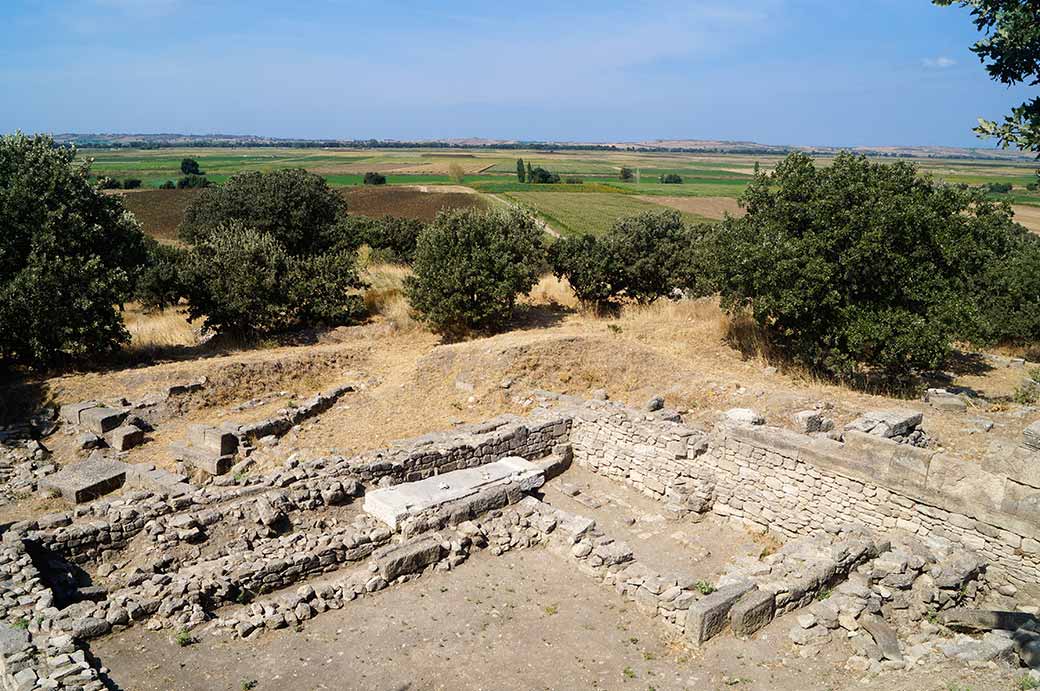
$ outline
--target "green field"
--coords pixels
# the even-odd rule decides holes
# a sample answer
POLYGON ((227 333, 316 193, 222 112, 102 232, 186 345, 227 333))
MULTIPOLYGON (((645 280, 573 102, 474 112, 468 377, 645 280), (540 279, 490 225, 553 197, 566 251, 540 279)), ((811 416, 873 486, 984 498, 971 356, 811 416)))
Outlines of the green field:
MULTIPOLYGON (((630 195, 610 193, 511 192, 502 196, 534 212, 543 219, 554 229, 564 235, 590 234, 599 235, 605 232, 620 218, 650 211, 660 211, 665 207, 637 199, 630 195)), ((689 222, 702 222, 708 219, 689 213, 682 213, 689 222)))
MULTIPOLYGON (((146 189, 180 177, 180 161, 186 157, 196 158, 209 179, 219 185, 235 173, 301 167, 325 177, 333 187, 361 186, 365 171, 376 171, 385 175, 389 186, 411 185, 432 186, 462 184, 480 193, 524 203, 561 232, 603 232, 617 217, 659 207, 651 201, 635 199, 635 195, 674 197, 739 197, 746 187, 756 164, 768 172, 780 158, 775 155, 762 155, 628 151, 542 151, 475 149, 452 150, 402 149, 203 148, 188 147, 150 150, 120 149, 83 149, 81 155, 93 158, 93 175, 141 179, 146 189), (515 174, 517 158, 567 177, 581 178, 583 184, 531 185, 518 182, 515 174), (638 172, 639 182, 623 182, 618 178, 621 166, 638 172), (658 177, 669 172, 682 176, 682 184, 661 184, 658 177), (465 174, 460 182, 449 175, 449 166, 462 166, 465 174)), ((995 182, 1012 183, 1012 193, 991 197, 1017 204, 1040 207, 1040 192, 1026 190, 1026 185, 1036 180, 1035 163, 1019 161, 923 158, 915 161, 921 171, 946 182, 979 185, 995 182)), ((820 165, 828 165, 831 157, 816 157, 820 165)))

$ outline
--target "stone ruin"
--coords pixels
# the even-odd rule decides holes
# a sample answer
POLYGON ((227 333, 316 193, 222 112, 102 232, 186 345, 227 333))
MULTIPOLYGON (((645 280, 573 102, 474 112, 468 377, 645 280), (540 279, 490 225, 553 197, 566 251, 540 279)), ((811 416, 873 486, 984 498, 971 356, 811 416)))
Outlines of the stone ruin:
MULTIPOLYGON (((323 411, 354 388, 344 385, 253 425, 195 426, 173 452, 188 472, 176 473, 119 461, 120 447, 133 412, 96 404, 62 408, 61 423, 73 431, 85 427, 109 448, 36 480, 40 490, 61 495, 73 508, 7 527, 0 546, 0 676, 6 689, 103 689, 108 681, 88 641, 135 626, 188 633, 200 629, 251 639, 271 630, 294 626, 428 573, 455 570, 480 550, 493 555, 540 545, 696 647, 722 635, 749 637, 778 617, 788 617, 790 639, 807 657, 838 635, 850 639, 856 653, 846 663, 851 673, 876 674, 949 660, 1040 669, 1040 622, 1035 608, 1011 605, 1040 591, 1040 490, 1033 464, 1009 464, 997 471, 921 445, 920 412, 891 410, 865 416, 839 433, 820 410, 796 415, 797 432, 770 426, 752 410, 729 410, 711 431, 688 426, 657 398, 640 411, 606 400, 585 401, 540 391, 544 404, 526 418, 508 415, 351 457, 294 458, 266 476, 241 472, 255 444, 323 411), (655 499, 673 521, 699 521, 709 515, 782 542, 772 553, 732 560, 716 583, 705 583, 688 574, 658 573, 590 518, 553 505, 540 490, 549 481, 590 509, 597 503, 566 482, 569 467, 578 466, 655 499), (983 602, 1003 602, 1005 609, 980 609, 983 602)), ((1040 461, 1040 428, 1031 427, 1017 457, 1040 461)))

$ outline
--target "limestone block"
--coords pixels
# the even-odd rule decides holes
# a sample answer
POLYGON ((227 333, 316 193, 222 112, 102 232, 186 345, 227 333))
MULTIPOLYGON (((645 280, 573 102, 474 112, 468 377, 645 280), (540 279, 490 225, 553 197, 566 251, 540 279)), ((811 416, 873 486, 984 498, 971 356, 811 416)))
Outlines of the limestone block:
POLYGON ((687 613, 685 631, 687 638, 699 645, 703 643, 720 632, 726 625, 729 613, 734 604, 743 596, 757 586, 749 582, 741 582, 721 588, 699 600, 690 607, 687 613))
POLYGON ((99 407, 85 408, 80 414, 80 424, 88 430, 97 435, 102 436, 120 426, 128 412, 106 407, 99 407))
POLYGON ((941 453, 933 456, 928 467, 927 489, 954 499, 967 508, 978 508, 991 511, 999 508, 1003 500, 1006 479, 990 473, 980 468, 978 463, 941 453))
POLYGON ((216 427, 199 424, 194 424, 189 427, 188 434, 188 443, 196 447, 214 452, 217 456, 232 455, 237 452, 238 440, 234 434, 216 427))
POLYGON ((378 552, 374 557, 381 577, 388 582, 400 576, 418 572, 427 566, 439 560, 444 554, 444 550, 438 535, 424 537, 378 552))
POLYGON ((141 444, 144 440, 144 432, 138 427, 134 425, 123 425, 111 431, 107 436, 107 441, 110 447, 118 451, 126 451, 133 447, 141 444))
POLYGON ((124 463, 99 457, 93 457, 84 461, 67 466, 40 482, 40 490, 57 492, 66 500, 72 503, 81 503, 90 501, 119 488, 124 484, 128 466, 124 463))
POLYGON ((1029 425, 1023 432, 1023 444, 1031 449, 1040 451, 1040 420, 1038 420, 1029 425))
POLYGON ((741 597, 733 606, 729 614, 731 628, 736 635, 743 636, 749 636, 770 622, 774 616, 775 606, 775 597, 772 592, 764 590, 752 590, 741 597))

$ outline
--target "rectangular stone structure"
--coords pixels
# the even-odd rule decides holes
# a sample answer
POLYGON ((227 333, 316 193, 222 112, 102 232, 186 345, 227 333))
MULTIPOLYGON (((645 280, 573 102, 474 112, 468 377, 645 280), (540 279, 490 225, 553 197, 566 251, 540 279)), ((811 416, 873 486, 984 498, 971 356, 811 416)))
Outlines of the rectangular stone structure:
POLYGON ((685 631, 687 638, 699 645, 716 635, 725 627, 731 609, 736 602, 747 593, 756 588, 752 582, 741 582, 721 588, 706 596, 692 605, 688 611, 686 620, 685 631))
POLYGON ((740 598, 731 608, 729 617, 731 629, 736 636, 749 636, 772 621, 775 611, 775 594, 766 590, 752 590, 740 598))
POLYGON ((84 503, 98 498, 121 487, 125 482, 128 466, 124 463, 104 458, 95 457, 66 467, 40 482, 40 490, 57 492, 66 500, 72 503, 84 503))
POLYGON ((364 510, 397 531, 405 519, 466 498, 483 491, 516 483, 523 492, 539 487, 544 483, 544 469, 520 457, 507 457, 498 461, 478 467, 458 470, 420 480, 370 492, 365 495, 364 510))
POLYGON ((127 415, 126 411, 105 407, 93 407, 83 410, 80 414, 80 424, 91 432, 99 436, 102 436, 120 426, 127 415))
POLYGON ((400 544, 378 552, 374 556, 381 577, 388 582, 392 581, 396 578, 421 571, 427 566, 436 562, 444 555, 445 551, 441 543, 440 536, 435 534, 400 544))
POLYGON ((193 446, 213 452, 217 456, 233 455, 237 451, 238 439, 233 433, 216 427, 200 424, 194 424, 189 427, 188 436, 188 443, 193 446))

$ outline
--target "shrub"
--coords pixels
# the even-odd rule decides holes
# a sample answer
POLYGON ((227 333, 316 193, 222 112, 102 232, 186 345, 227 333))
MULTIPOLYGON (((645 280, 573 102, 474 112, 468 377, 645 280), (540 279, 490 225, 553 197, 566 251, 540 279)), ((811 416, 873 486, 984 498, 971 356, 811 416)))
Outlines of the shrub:
POLYGON ((364 174, 363 183, 366 185, 382 185, 386 183, 386 178, 383 174, 376 172, 367 172, 364 174))
POLYGON ((456 162, 451 162, 448 167, 448 177, 454 182, 459 183, 463 182, 465 173, 463 167, 456 162))
POLYGON ((983 331, 979 340, 983 342, 1015 342, 1023 344, 1040 340, 1040 238, 1023 230, 1015 234, 1014 243, 1011 249, 989 264, 979 286, 983 331))
POLYGON ((134 297, 146 311, 157 311, 176 304, 185 293, 181 278, 182 264, 184 260, 185 252, 179 248, 161 244, 146 237, 147 259, 144 267, 138 276, 134 293, 134 297))
POLYGON ((459 336, 473 329, 491 329, 501 327, 511 315, 517 296, 528 292, 536 283, 544 255, 540 227, 531 216, 517 210, 483 212, 470 209, 443 211, 418 237, 413 267, 414 275, 407 280, 406 289, 411 304, 423 320, 436 330, 449 336, 459 336))
POLYGON ((97 179, 97 187, 100 189, 122 189, 122 183, 118 180, 107 176, 103 176, 97 179))
POLYGON ((331 325, 348 323, 360 315, 360 299, 349 291, 362 285, 357 275, 354 251, 292 256, 272 233, 245 227, 239 220, 219 227, 191 250, 183 261, 183 283, 189 302, 189 320, 202 318, 207 328, 236 334, 267 333, 319 322, 331 325))
POLYGON ((603 237, 582 236, 558 240, 549 251, 553 272, 559 277, 567 279, 579 300, 586 305, 594 305, 600 308, 624 298, 646 303, 669 294, 675 288, 685 285, 688 265, 685 260, 690 234, 677 211, 670 210, 659 212, 647 212, 634 217, 619 219, 603 237))
POLYGON ((634 179, 634 173, 631 168, 625 167, 621 167, 619 174, 619 179, 622 181, 630 181, 634 179))
POLYGON ((89 180, 89 163, 76 162, 74 148, 56 148, 52 138, 42 135, 31 137, 19 134, 0 137, 0 358, 37 367, 58 364, 69 359, 112 351, 129 339, 116 306, 129 299, 136 274, 144 262, 144 237, 133 216, 124 211, 120 198, 99 193, 89 180))
POLYGON ((758 173, 745 193, 746 217, 724 220, 704 242, 702 271, 712 271, 724 308, 731 312, 748 311, 783 353, 816 369, 845 377, 867 367, 891 378, 938 367, 947 355, 952 338, 974 336, 984 331, 980 307, 991 262, 1012 250, 1014 230, 1008 206, 987 201, 980 192, 933 184, 906 161, 885 166, 844 152, 829 167, 817 169, 807 155, 791 154, 769 175, 758 173))
POLYGON ((565 184, 583 184, 583 179, 579 177, 575 176, 569 176, 564 179, 565 184))
POLYGON ((204 176, 196 175, 193 174, 180 178, 177 183, 177 189, 202 188, 211 187, 210 181, 204 176))
POLYGON ((622 276, 614 255, 606 242, 602 241, 591 235, 581 235, 574 237, 564 237, 553 243, 549 250, 549 258, 554 274, 561 279, 566 278, 580 302, 587 307, 603 308, 621 292, 622 276))
POLYGON ((141 187, 142 182, 140 179, 132 178, 128 178, 123 181, 123 189, 137 189, 141 187))
POLYGON ((196 175, 195 176, 203 175, 203 171, 201 170, 198 161, 192 158, 183 158, 180 167, 181 173, 186 176, 196 175))
POLYGON ((559 183, 560 179, 559 175, 540 167, 534 167, 527 172, 527 183, 546 184, 552 184, 559 183))
POLYGON ((1032 191, 1037 191, 1040 187, 1040 183, 1032 182, 1034 183, 1028 183, 1026 186, 1027 190, 1032 191))
POLYGON ((689 241, 689 234, 678 211, 667 210, 659 212, 645 212, 636 216, 619 219, 605 237, 620 273, 621 287, 626 297, 645 303, 667 295, 682 282, 679 276, 685 276, 684 254, 689 241))
POLYGON ((279 245, 290 255, 312 254, 330 249, 341 236, 335 228, 345 212, 345 203, 340 195, 330 188, 324 178, 300 169, 286 169, 267 172, 248 172, 231 177, 224 185, 206 189, 188 207, 179 229, 179 236, 189 244, 201 241, 216 228, 233 222, 272 235, 279 245))
POLYGON ((681 175, 670 173, 661 175, 659 179, 661 183, 668 184, 681 184, 683 181, 681 175))
POLYGON ((1012 192, 1013 186, 1011 183, 988 183, 987 188, 988 192, 992 194, 1006 194, 1012 192))
POLYGON ((174 189, 178 186, 171 180, 168 180, 159 185, 159 189, 174 189))
POLYGON ((372 248, 383 252, 385 257, 390 261, 410 263, 414 260, 418 238, 426 226, 422 221, 389 216, 385 216, 375 221, 372 225, 366 241, 372 248))

